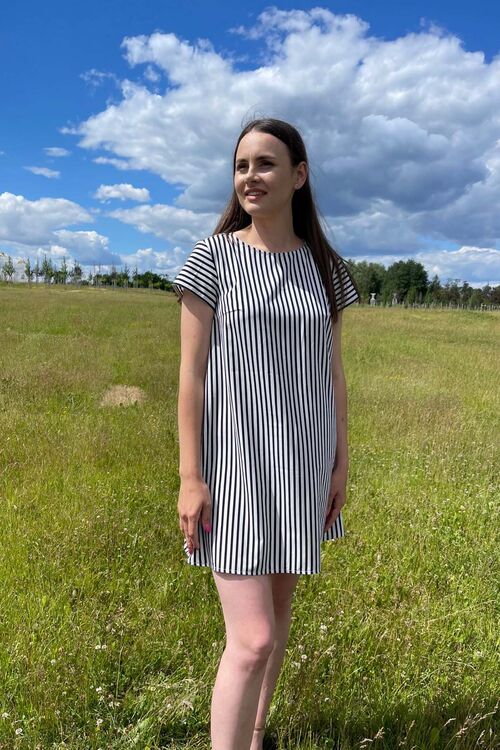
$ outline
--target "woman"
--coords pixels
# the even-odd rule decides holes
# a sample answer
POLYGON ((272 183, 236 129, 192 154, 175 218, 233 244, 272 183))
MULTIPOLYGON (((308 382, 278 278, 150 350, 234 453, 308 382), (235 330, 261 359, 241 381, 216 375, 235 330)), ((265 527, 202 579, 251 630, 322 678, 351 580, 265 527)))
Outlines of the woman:
POLYGON ((211 568, 221 602, 226 628, 226 642, 213 691, 211 721, 212 750, 261 750, 267 713, 288 642, 292 598, 300 574, 320 573, 320 542, 344 537, 341 509, 345 503, 348 466, 346 385, 341 360, 341 309, 361 297, 344 261, 328 243, 321 228, 310 188, 307 152, 299 132, 287 122, 274 119, 251 120, 239 136, 233 158, 234 192, 213 234, 197 243, 172 284, 179 301, 183 301, 181 319, 181 356, 178 409, 180 453, 179 521, 188 563, 211 568))

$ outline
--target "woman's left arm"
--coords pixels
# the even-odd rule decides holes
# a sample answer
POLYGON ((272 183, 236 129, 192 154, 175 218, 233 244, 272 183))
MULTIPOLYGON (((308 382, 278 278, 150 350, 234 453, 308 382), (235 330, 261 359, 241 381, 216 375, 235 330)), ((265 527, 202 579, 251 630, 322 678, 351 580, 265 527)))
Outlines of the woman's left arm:
POLYGON ((347 390, 345 377, 342 360, 341 344, 342 328, 342 310, 338 314, 337 322, 333 326, 333 341, 332 374, 334 392, 336 415, 337 437, 337 444, 334 468, 347 474, 348 470, 348 449, 347 426, 347 390))
POLYGON ((336 416, 336 454, 330 482, 324 531, 328 531, 335 521, 346 501, 346 491, 348 471, 347 413, 347 393, 345 377, 342 363, 341 348, 342 312, 339 311, 337 322, 333 326, 333 344, 332 371, 336 416))

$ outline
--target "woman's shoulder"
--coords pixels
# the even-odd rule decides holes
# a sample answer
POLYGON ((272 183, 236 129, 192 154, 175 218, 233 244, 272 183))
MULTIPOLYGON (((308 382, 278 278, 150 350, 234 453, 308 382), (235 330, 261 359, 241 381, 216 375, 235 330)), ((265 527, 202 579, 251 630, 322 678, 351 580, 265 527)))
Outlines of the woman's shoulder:
POLYGON ((203 238, 203 241, 212 243, 216 242, 218 243, 230 240, 229 239, 229 232, 221 232, 217 233, 211 234, 203 238))
POLYGON ((195 244, 210 252, 213 256, 217 256, 218 252, 225 250, 230 242, 229 233, 225 232, 211 234, 200 238, 195 244))

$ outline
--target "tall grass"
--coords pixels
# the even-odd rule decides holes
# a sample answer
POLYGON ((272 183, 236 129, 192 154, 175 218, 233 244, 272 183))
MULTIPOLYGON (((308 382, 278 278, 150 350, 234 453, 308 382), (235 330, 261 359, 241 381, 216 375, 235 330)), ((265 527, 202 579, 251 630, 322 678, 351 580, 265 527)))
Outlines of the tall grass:
MULTIPOLYGON (((178 494, 177 395, 180 308, 171 294, 17 286, 0 287, 0 692, 0 748, 107 750, 174 748, 209 749, 210 696, 224 642, 224 621, 210 571, 185 563, 176 507, 178 494), (101 395, 114 383, 141 387, 146 400, 130 406, 100 407, 101 395)), ((344 313, 343 361, 348 384, 350 465, 345 539, 323 544, 321 575, 301 577, 295 594, 289 647, 267 723, 280 749, 427 748, 499 748, 498 703, 500 418, 499 367, 500 317, 499 313, 351 307, 344 313)))

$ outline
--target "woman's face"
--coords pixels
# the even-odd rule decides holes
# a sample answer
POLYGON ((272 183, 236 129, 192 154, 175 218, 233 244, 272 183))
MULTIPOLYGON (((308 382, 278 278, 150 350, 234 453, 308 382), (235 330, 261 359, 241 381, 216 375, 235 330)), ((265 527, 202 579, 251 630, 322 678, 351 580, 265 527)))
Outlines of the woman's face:
POLYGON ((248 214, 258 216, 272 216, 280 212, 290 204, 296 187, 301 187, 307 176, 307 165, 303 161, 296 167, 292 167, 287 146, 281 140, 270 134, 252 130, 242 138, 238 146, 235 163, 234 187, 241 205, 248 214), (253 189, 260 192, 254 196, 247 193, 253 189))

